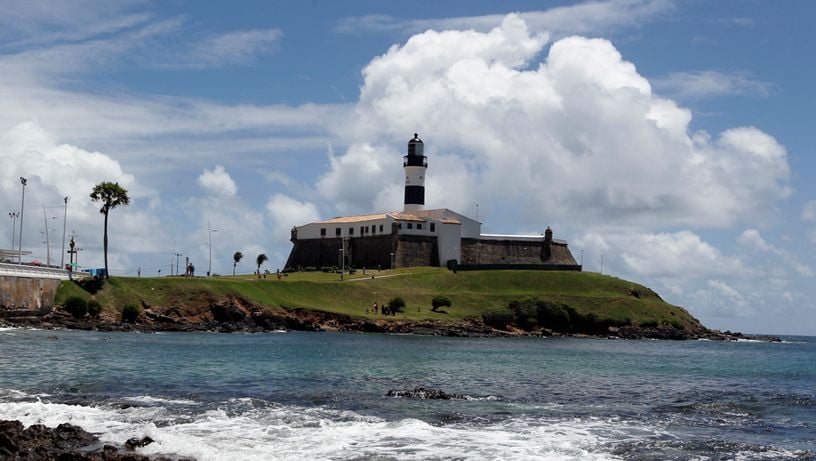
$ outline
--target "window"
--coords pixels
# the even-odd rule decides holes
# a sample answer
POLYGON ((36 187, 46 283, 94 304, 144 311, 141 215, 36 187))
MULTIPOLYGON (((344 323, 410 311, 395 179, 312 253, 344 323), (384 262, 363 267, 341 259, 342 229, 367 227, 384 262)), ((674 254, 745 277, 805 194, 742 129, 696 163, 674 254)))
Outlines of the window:
POLYGON ((372 235, 375 234, 376 234, 376 225, 372 225, 371 227, 372 235))
POLYGON ((341 227, 340 229, 339 227, 335 229, 335 233, 337 237, 341 236, 341 227))
POLYGON ((322 228, 321 227, 320 232, 321 237, 325 237, 326 235, 326 228, 322 228))
POLYGON ((430 223, 430 232, 435 232, 435 223, 430 223))
POLYGON ((407 223, 407 228, 409 229, 413 229, 413 223, 407 223))
POLYGON ((420 230, 422 229, 422 225, 421 223, 417 223, 417 229, 420 230))
POLYGON ((382 233, 383 231, 383 225, 381 225, 383 224, 379 225, 379 232, 382 233))
POLYGON ((402 223, 398 223, 397 225, 398 229, 400 229, 401 231, 402 227, 402 223))
POLYGON ((349 235, 354 235, 354 229, 353 227, 349 227, 348 232, 349 235))
POLYGON ((365 226, 361 226, 360 229, 360 234, 361 236, 364 235, 365 231, 365 226))

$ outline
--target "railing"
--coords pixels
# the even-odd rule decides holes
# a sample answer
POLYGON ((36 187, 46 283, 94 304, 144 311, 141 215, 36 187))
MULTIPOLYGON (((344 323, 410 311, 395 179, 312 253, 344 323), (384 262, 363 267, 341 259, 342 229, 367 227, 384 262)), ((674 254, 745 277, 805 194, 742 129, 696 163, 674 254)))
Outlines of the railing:
MULTIPOLYGON (((69 279, 69 271, 57 268, 26 265, 18 264, 0 263, 0 276, 7 276, 33 278, 56 279, 65 280, 69 279)), ((86 274, 74 273, 74 277, 88 275, 86 274)))

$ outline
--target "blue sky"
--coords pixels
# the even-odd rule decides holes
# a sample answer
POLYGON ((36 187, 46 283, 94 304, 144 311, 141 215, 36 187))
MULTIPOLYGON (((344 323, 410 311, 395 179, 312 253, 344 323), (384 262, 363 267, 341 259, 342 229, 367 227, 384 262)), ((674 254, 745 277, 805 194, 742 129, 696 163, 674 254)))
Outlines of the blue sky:
MULTIPOLYGON (((754 332, 816 334, 815 269, 816 197, 811 143, 814 57, 808 48, 812 2, 625 0, 581 2, 484 1, 480 2, 277 2, 4 1, 0 8, 0 209, 19 209, 19 175, 28 177, 24 247, 44 260, 42 206, 61 234, 61 197, 69 196, 67 229, 77 231, 82 265, 101 265, 101 216, 87 197, 93 183, 117 180, 130 190, 133 204, 112 214, 111 266, 117 274, 169 272, 172 248, 191 258, 200 273, 207 264, 207 222, 213 227, 213 272, 229 273, 236 249, 248 255, 238 271, 250 272, 255 254, 268 253, 270 270, 282 266, 289 251, 288 228, 318 218, 401 208, 401 154, 414 131, 419 132, 429 151, 428 202, 474 216, 476 208, 487 232, 540 232, 549 224, 578 256, 583 249, 585 269, 605 272, 650 285, 671 302, 684 306, 710 327, 754 332)), ((11 219, 0 237, 0 247, 11 247, 11 219)))

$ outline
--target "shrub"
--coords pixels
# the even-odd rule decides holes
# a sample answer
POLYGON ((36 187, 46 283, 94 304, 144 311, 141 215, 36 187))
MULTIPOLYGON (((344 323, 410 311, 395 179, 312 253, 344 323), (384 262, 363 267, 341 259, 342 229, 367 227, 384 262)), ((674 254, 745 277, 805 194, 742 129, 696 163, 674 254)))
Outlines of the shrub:
POLYGON ((440 307, 451 307, 452 303, 450 299, 445 296, 441 295, 436 295, 432 300, 432 311, 436 312, 440 307))
POLYGON ((134 323, 142 311, 142 308, 134 304, 126 304, 122 310, 122 321, 126 323, 134 323))
POLYGON ((513 315, 514 323, 519 327, 525 330, 529 330, 533 328, 538 324, 536 300, 534 299, 523 299, 525 300, 514 301, 509 304, 509 307, 513 315))
POLYGON ((655 321, 646 321, 640 323, 640 327, 649 328, 654 328, 658 326, 658 323, 655 321))
POLYGON ((572 318, 575 312, 571 307, 550 301, 538 301, 536 305, 537 317, 539 325, 557 332, 568 332, 573 329, 572 318))
POLYGON ((404 300, 400 297, 393 297, 388 303, 388 308, 392 314, 398 312, 403 312, 406 305, 404 300))
POLYGON ((85 316, 88 312, 88 308, 86 300, 84 298, 77 296, 72 296, 65 300, 64 309, 75 318, 79 319, 85 316))
POLYGON ((495 311, 491 311, 484 313, 482 317, 484 324, 496 329, 505 330, 511 322, 513 318, 513 312, 506 310, 497 310, 495 311))
POLYGON ((100 303, 96 300, 90 300, 87 304, 87 310, 89 315, 93 317, 98 317, 102 311, 102 307, 100 303))

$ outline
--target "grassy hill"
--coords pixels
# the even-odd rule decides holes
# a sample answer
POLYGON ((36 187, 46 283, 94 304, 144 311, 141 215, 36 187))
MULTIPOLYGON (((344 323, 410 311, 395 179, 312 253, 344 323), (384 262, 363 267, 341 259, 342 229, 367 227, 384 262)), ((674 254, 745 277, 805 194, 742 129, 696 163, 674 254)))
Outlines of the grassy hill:
POLYGON ((158 306, 183 306, 187 303, 216 302, 230 295, 237 296, 273 311, 299 308, 364 317, 366 309, 376 302, 381 305, 397 295, 406 300, 407 308, 398 318, 408 320, 454 321, 494 313, 509 312, 508 304, 526 298, 537 298, 568 307, 581 315, 637 325, 672 324, 678 327, 699 328, 699 322, 683 309, 666 303, 649 288, 610 276, 587 272, 527 271, 478 271, 453 273, 443 268, 417 267, 346 275, 343 282, 338 274, 324 273, 292 273, 278 281, 274 274, 265 279, 249 276, 201 278, 174 277, 146 278, 115 277, 106 282, 93 294, 71 282, 64 282, 58 290, 56 302, 60 304, 73 295, 99 301, 107 313, 114 314, 130 303, 158 306), (446 295, 454 304, 443 313, 431 312, 431 299, 437 295, 446 295))

